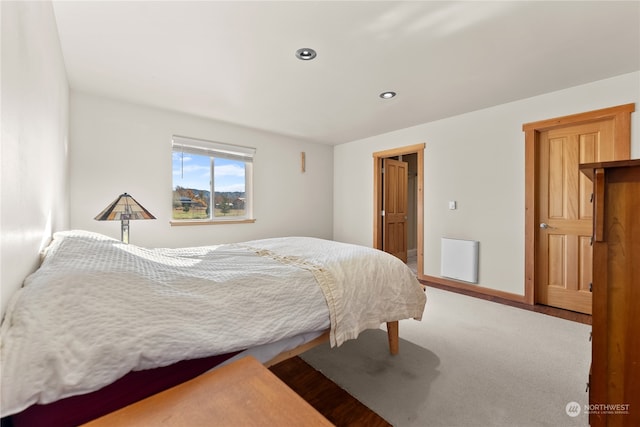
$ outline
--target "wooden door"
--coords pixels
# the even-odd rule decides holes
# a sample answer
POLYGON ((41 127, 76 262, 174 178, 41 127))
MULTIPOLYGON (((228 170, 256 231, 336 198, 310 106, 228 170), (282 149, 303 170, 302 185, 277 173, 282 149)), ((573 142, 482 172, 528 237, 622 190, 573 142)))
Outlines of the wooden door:
POLYGON ((383 198, 384 223, 383 234, 383 250, 399 258, 406 263, 407 261, 407 239, 408 171, 408 163, 392 159, 384 159, 383 164, 384 189, 383 198))
POLYGON ((400 147, 373 153, 373 247, 377 249, 384 250, 384 244, 383 240, 385 224, 385 218, 382 214, 384 208, 383 204, 384 194, 384 180, 382 171, 384 167, 384 159, 413 154, 417 155, 416 198, 416 213, 417 233, 416 237, 417 243, 417 274, 418 278, 424 278, 423 270, 424 248, 424 195, 423 191, 424 177, 424 155, 425 143, 415 144, 415 145, 400 147))
POLYGON ((582 124, 570 125, 540 132, 539 190, 538 217, 540 222, 538 232, 538 267, 537 302, 548 305, 588 314, 592 313, 592 296, 590 288, 592 280, 592 201, 593 186, 590 180, 579 172, 579 164, 615 160, 613 120, 605 120, 582 124))

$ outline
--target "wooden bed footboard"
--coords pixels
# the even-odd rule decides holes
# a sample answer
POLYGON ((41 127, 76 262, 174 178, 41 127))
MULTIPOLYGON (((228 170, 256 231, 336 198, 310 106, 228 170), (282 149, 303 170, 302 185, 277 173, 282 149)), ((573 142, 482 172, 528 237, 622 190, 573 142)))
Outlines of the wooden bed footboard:
MULTIPOLYGON (((312 340, 306 343, 287 351, 280 353, 272 359, 264 363, 267 368, 283 361, 301 354, 319 345, 329 341, 330 331, 326 330, 323 334, 312 340)), ((387 331, 390 355, 397 355, 399 352, 399 330, 398 321, 387 322, 387 331)))
POLYGON ((299 346, 287 351, 285 351, 279 354, 272 359, 264 363, 265 366, 268 367, 272 366, 290 358, 294 357, 307 351, 316 346, 329 341, 330 331, 328 330, 324 332, 324 333, 312 340, 299 346))

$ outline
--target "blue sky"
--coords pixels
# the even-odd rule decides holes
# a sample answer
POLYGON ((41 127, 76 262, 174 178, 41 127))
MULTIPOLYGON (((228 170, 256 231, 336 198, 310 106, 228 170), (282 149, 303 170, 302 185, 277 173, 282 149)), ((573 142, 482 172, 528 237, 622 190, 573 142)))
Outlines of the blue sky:
MULTIPOLYGON (((210 162, 209 157, 191 154, 187 153, 173 152, 172 160, 173 180, 173 189, 177 186, 205 190, 209 190, 210 172, 210 162)), ((215 191, 229 192, 234 191, 245 191, 245 169, 244 162, 217 158, 215 160, 215 191)))

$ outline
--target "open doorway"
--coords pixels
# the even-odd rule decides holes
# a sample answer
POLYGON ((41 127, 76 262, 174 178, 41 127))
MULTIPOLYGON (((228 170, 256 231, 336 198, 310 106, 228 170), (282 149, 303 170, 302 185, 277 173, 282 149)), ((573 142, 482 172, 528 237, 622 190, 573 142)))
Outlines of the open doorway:
MULTIPOLYGON (((410 265, 414 265, 415 271, 418 278, 422 278, 423 274, 424 229, 423 225, 424 217, 423 212, 424 198, 423 194, 424 172, 424 152, 425 144, 424 143, 374 153, 374 224, 373 237, 374 247, 394 254, 410 265), (384 163, 388 159, 405 164, 407 176, 406 183, 406 212, 396 212, 396 209, 384 205, 397 196, 397 194, 392 197, 389 196, 389 182, 395 187, 397 179, 385 179, 384 172, 384 163), (397 254, 402 253, 402 249, 398 249, 403 239, 406 252, 406 258, 397 254), (387 211, 391 211, 400 220, 389 221, 392 217, 387 211)), ((398 185, 398 192, 402 192, 402 185, 398 185)))

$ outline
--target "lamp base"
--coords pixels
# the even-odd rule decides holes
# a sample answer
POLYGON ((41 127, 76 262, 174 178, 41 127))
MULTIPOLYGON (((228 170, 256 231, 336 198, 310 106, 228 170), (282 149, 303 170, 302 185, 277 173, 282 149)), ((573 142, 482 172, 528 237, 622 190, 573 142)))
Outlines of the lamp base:
POLYGON ((129 244, 129 220, 122 220, 121 223, 121 239, 123 243, 128 244, 129 244))

